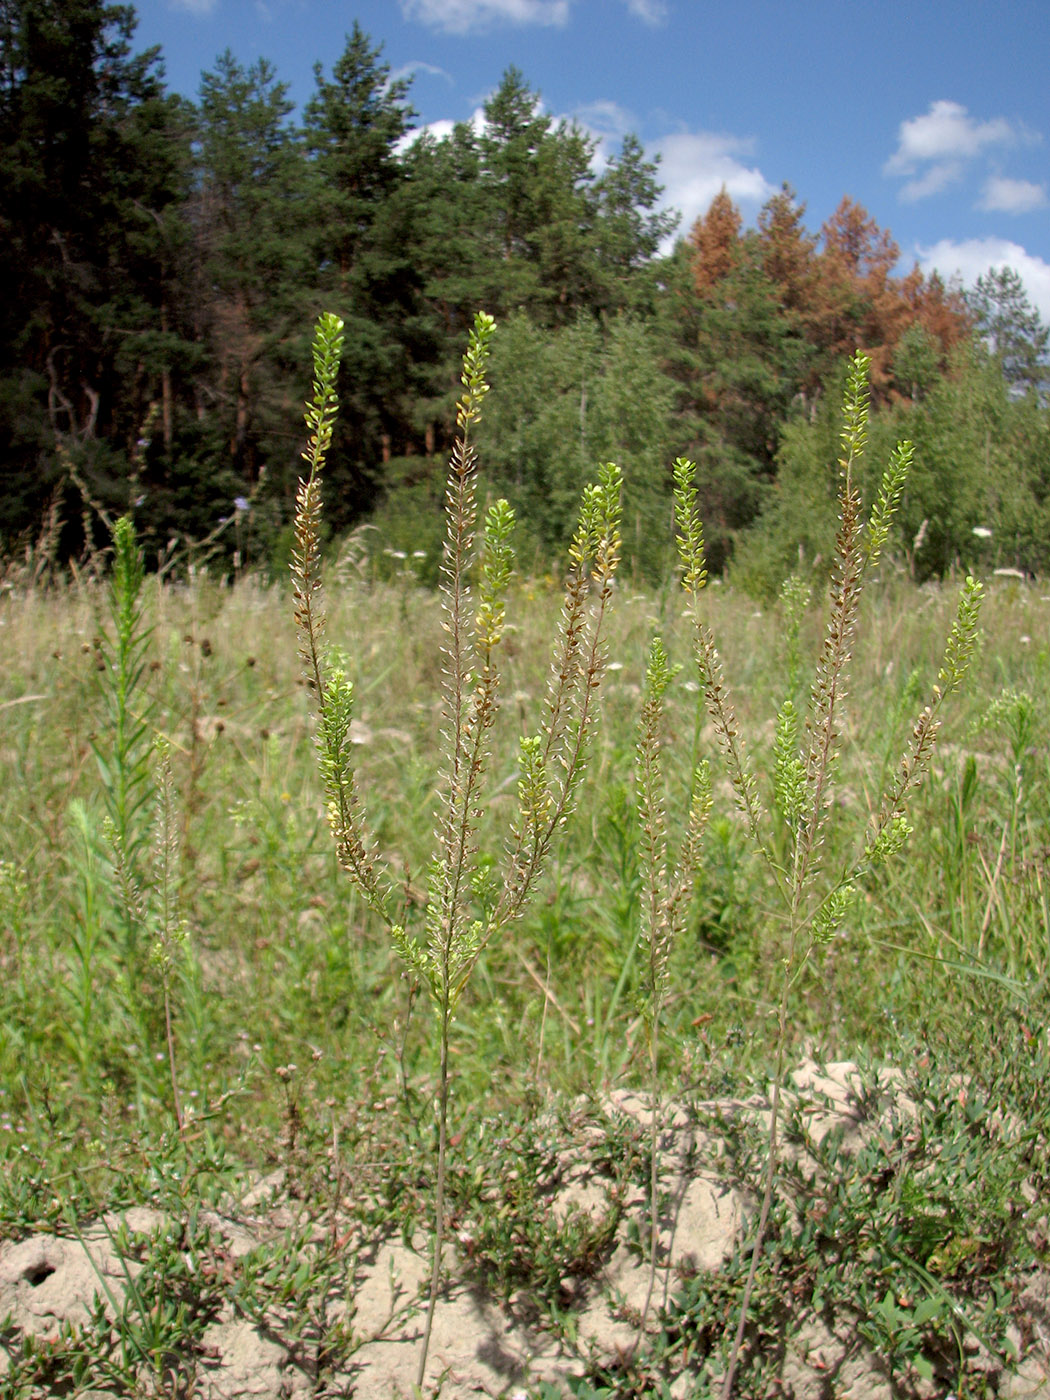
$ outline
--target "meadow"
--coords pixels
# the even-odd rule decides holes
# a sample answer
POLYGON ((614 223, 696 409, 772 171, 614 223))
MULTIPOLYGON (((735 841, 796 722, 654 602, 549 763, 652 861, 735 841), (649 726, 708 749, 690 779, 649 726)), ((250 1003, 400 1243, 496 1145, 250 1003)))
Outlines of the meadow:
MULTIPOLYGON (((72 1233, 109 1211, 151 1205, 181 1223, 177 1245, 152 1238, 153 1275, 169 1291, 103 1328, 67 1324, 44 1345, 8 1322, 6 1394, 161 1392, 223 1299, 254 1319, 275 1308, 286 1339, 311 1339, 320 1380, 360 1343, 346 1322, 327 1330, 318 1298, 346 1287, 346 1261, 335 1248, 306 1254, 291 1227, 224 1276, 200 1264, 216 1245, 194 1219, 278 1168, 299 1224, 346 1217, 379 1238, 426 1223, 438 1046, 419 990, 335 860, 319 782, 309 695, 301 674, 288 587, 198 574, 180 583, 143 581, 136 711, 167 742, 171 775, 166 810, 150 777, 141 863, 165 871, 177 912, 168 949, 130 943, 111 843, 113 736, 107 583, 87 578, 47 589, 10 582, 0 602, 5 665, 0 696, 0 963, 0 1237, 72 1233), (165 1023, 166 987, 181 1125, 176 1123, 165 1023)), ((921 1150, 882 1163, 869 1200, 847 1192, 840 1208, 896 1234, 895 1251, 915 1264, 902 1286, 887 1257, 869 1257, 864 1284, 871 1309, 892 1298, 877 1334, 897 1388, 937 1373, 963 1394, 980 1391, 970 1325, 1005 1359, 1006 1333, 1029 1272, 1046 1263, 1047 1047, 1050 600, 1034 585, 992 580, 982 618, 983 640, 913 812, 907 850, 869 879, 842 927, 791 991, 788 1063, 804 1057, 898 1067, 922 1106, 921 1150)), ((654 632, 683 663, 690 649, 679 588, 617 591, 608 634, 608 670, 592 757, 561 845, 532 909, 480 960, 456 1026, 452 1193, 458 1218, 475 1211, 484 1225, 468 1264, 493 1288, 528 1294, 553 1329, 568 1326, 558 1288, 580 1250, 598 1268, 602 1245, 507 1205, 506 1156, 539 1172, 548 1152, 536 1138, 598 1116, 622 1172, 645 1178, 644 1145, 600 1116, 603 1094, 648 1083, 648 1050, 639 1003, 642 875, 635 754, 647 652, 654 632)), ((712 814, 683 936, 671 950, 659 1069, 666 1098, 693 1106, 765 1091, 776 1046, 775 980, 784 940, 686 666, 668 687, 666 748, 670 823, 683 820, 690 755, 704 750, 715 765, 712 814)), ((422 903, 438 801, 442 619, 439 596, 416 585, 409 562, 347 550, 329 568, 330 633, 348 647, 358 690, 353 752, 373 827, 400 874, 405 908, 422 903)), ((955 605, 951 586, 916 588, 887 569, 867 594, 828 850, 866 814, 932 680, 955 605)), ((511 582, 502 710, 495 725, 481 846, 515 800, 519 734, 536 723, 561 598, 555 578, 511 582)), ((772 765, 773 723, 785 675, 783 611, 714 584, 704 600, 759 773, 772 765)), ((651 1395, 683 1366, 682 1335, 696 1376, 725 1343, 712 1323, 741 1289, 740 1270, 706 1303, 690 1279, 648 1346, 618 1373, 578 1367, 574 1394, 651 1395)), ((819 1230, 802 1240, 790 1214, 776 1218, 759 1315, 772 1328, 786 1293, 827 1308, 838 1286, 819 1230)), ((760 1148, 741 1140, 720 1169, 757 1174, 760 1148)), ((815 652, 822 624, 814 606, 802 617, 801 647, 815 652)), ((759 1350, 738 1381, 759 1389, 759 1350)), ((840 1285, 858 1309, 857 1276, 840 1285)))
POLYGON ((854 356, 844 397, 838 536, 827 605, 796 577, 769 608, 708 577, 692 462, 674 462, 674 523, 680 566, 659 591, 634 591, 620 570, 621 476, 609 463, 585 489, 564 578, 515 576, 510 506, 478 503, 473 426, 480 418, 493 320, 479 313, 464 362, 439 591, 419 586, 426 557, 370 550, 355 536, 323 559, 321 490, 344 327, 320 317, 290 587, 253 576, 147 576, 129 516, 112 523, 110 554, 45 585, 30 557, 9 563, 0 605, 4 650, 0 865, 0 1394, 110 1395, 623 1397, 1044 1394, 1050 1350, 1047 1039, 1050 596, 1016 578, 915 588, 886 558, 912 448, 899 445, 867 510, 855 474, 866 444, 868 360, 854 356))

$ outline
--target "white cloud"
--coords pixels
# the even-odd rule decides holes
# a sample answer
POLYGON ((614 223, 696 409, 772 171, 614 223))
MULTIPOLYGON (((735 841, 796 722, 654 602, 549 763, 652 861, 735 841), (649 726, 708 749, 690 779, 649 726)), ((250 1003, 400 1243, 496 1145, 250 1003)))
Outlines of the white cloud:
POLYGON ((972 119, 963 105, 951 101, 932 101, 928 113, 900 123, 898 149, 886 164, 885 172, 889 174, 910 174, 923 162, 973 158, 989 145, 1010 144, 1017 138, 1009 123, 1002 117, 981 123, 972 119))
POLYGON ((958 277, 967 288, 973 286, 979 277, 993 268, 1012 267, 1021 278, 1029 297, 1045 323, 1050 323, 1050 265, 1038 256, 1030 254, 1021 246, 1008 240, 991 237, 955 242, 946 238, 929 248, 917 248, 917 259, 924 275, 936 270, 946 282, 958 277))
POLYGON ((496 24, 563 26, 568 19, 571 0, 401 0, 401 9, 407 19, 415 19, 430 27, 460 34, 485 30, 496 24))
POLYGON ((599 100, 576 108, 573 114, 573 119, 597 137, 621 138, 635 127, 636 123, 632 113, 613 100, 599 100))
POLYGON ((424 134, 428 134, 437 141, 441 141, 451 136, 456 123, 450 119, 439 119, 413 128, 402 136, 394 148, 399 155, 416 143, 424 134))
POLYGON ((445 69, 420 60, 414 60, 402 65, 390 73, 388 83, 394 83, 404 79, 411 79, 418 73, 424 73, 431 76, 443 77, 449 84, 454 86, 454 81, 451 75, 445 69))
POLYGON ((170 0, 170 8, 185 10, 194 16, 205 17, 209 15, 216 9, 218 0, 170 0))
MULTIPOLYGON (((458 123, 451 119, 438 119, 414 128, 405 134, 395 146, 398 155, 408 149, 426 133, 439 142, 451 136, 458 123)), ((466 123, 473 128, 475 136, 480 136, 485 129, 485 119, 483 107, 478 106, 466 123)))
POLYGON ((949 185, 961 179, 964 168, 961 161, 942 161, 932 165, 921 175, 911 180, 901 189, 899 197, 906 202, 914 202, 932 195, 939 193, 949 185))
POLYGON ((653 143, 649 153, 658 152, 661 157, 657 179, 666 187, 661 205, 679 210, 682 216, 678 235, 687 234, 698 216, 706 212, 711 202, 724 186, 735 203, 759 205, 776 193, 776 188, 768 183, 758 168, 744 164, 741 158, 750 152, 750 142, 724 134, 681 132, 665 137, 653 143))
POLYGON ((612 157, 619 151, 624 136, 637 128, 636 119, 630 111, 612 100, 599 100, 576 109, 564 120, 576 123, 596 143, 590 164, 596 175, 603 174, 612 157))
POLYGON ((985 210, 1012 213, 1024 213, 1044 206, 1048 203, 1046 187, 1029 181, 997 177, 988 178, 978 207, 985 210))
POLYGON ((1021 140, 1033 139, 1030 133, 1013 127, 1003 116, 982 122, 972 118, 965 107, 953 101, 933 101, 925 114, 902 122, 898 130, 898 148, 882 168, 887 176, 907 177, 899 195, 902 200, 912 202, 933 196, 962 179, 969 164, 994 148, 1011 145, 1021 140))
POLYGON ((668 5, 665 0, 627 0, 627 8, 630 13, 644 22, 655 27, 661 25, 666 22, 668 15, 668 5))

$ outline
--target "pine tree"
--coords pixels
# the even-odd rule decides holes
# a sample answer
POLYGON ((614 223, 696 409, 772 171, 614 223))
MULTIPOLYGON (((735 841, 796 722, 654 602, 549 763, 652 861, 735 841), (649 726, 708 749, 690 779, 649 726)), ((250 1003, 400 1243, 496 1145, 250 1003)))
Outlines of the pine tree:
POLYGON ((651 263, 664 239, 674 231, 679 217, 674 211, 659 211, 655 208, 664 189, 657 181, 658 160, 646 161, 642 144, 633 133, 624 137, 620 152, 613 157, 595 185, 597 224, 602 280, 598 290, 597 304, 600 310, 640 309, 651 312, 654 292, 651 263))
POLYGON ((529 88, 520 72, 512 66, 484 108, 485 125, 479 141, 481 229, 488 230, 487 255, 479 268, 483 279, 484 304, 503 314, 513 309, 526 310, 550 325, 571 322, 579 308, 592 302, 597 280, 594 225, 597 217, 591 163, 595 145, 577 126, 563 122, 556 125, 542 112, 539 94, 529 88))
POLYGON ((178 103, 164 96, 155 50, 135 56, 131 50, 135 22, 132 8, 86 0, 8 0, 0 12, 0 273, 5 292, 0 305, 0 445, 7 473, 4 528, 9 532, 30 526, 64 469, 55 447, 73 455, 101 494, 119 509, 127 504, 127 477, 136 442, 163 374, 165 348, 150 338, 162 320, 172 241, 171 214, 180 193, 181 152, 178 103))
POLYGON ((494 259, 490 229, 484 218, 480 145, 472 126, 461 122, 442 140, 424 132, 403 154, 404 179, 388 211, 404 246, 410 248, 419 299, 411 326, 415 351, 415 394, 411 410, 415 429, 428 455, 452 445, 463 336, 479 305, 502 311, 502 300, 496 300, 491 269, 494 259))
POLYGON ((410 130, 412 113, 406 102, 409 84, 406 80, 390 81, 389 66, 380 61, 381 55, 356 22, 328 79, 319 63, 315 67, 316 91, 304 109, 305 139, 315 178, 313 207, 318 229, 319 251, 331 285, 323 289, 345 295, 350 291, 352 273, 373 229, 378 209, 404 178, 397 154, 399 144, 410 130))
POLYGON ((310 224, 314 232, 313 260, 317 269, 318 307, 337 312, 346 325, 346 344, 340 378, 340 419, 332 449, 330 476, 336 488, 329 523, 343 529, 370 507, 383 486, 383 463, 416 447, 414 402, 426 389, 426 366, 434 351, 419 323, 424 318, 417 218, 406 191, 407 171, 400 152, 414 115, 407 103, 408 81, 391 81, 389 67, 356 22, 328 79, 319 64, 315 68, 316 90, 305 109, 305 142, 310 161, 310 224))
POLYGON ((740 213, 724 186, 714 198, 706 213, 698 218, 689 235, 695 286, 701 296, 711 292, 733 269, 741 235, 742 221, 740 213))
POLYGON ((1013 268, 1005 266, 991 269, 980 277, 966 300, 973 317, 975 334, 983 339, 1000 366, 1007 383, 1015 393, 1036 390, 1046 385, 1050 375, 1047 353, 1050 330, 1043 322, 1029 298, 1019 275, 1013 268))
POLYGON ((292 468, 296 454, 287 432, 287 414, 303 393, 289 375, 309 309, 309 290, 314 280, 310 239, 303 225, 307 166, 289 119, 293 105, 270 63, 261 59, 246 69, 227 50, 202 77, 197 116, 196 189, 190 212, 195 232, 195 284, 191 292, 195 333, 205 358, 205 368, 194 388, 199 412, 211 420, 216 441, 205 447, 234 473, 242 492, 256 484, 263 466, 292 468))

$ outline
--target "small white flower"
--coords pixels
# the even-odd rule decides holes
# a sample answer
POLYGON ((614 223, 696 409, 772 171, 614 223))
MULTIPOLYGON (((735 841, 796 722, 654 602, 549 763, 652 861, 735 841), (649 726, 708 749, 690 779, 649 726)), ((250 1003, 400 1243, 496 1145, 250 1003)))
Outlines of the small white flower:
POLYGON ((236 512, 243 513, 249 511, 251 507, 249 500, 243 496, 237 496, 233 502, 236 512))
POLYGON ((972 534, 977 537, 983 539, 987 539, 992 537, 992 531, 990 528, 983 526, 975 526, 972 530, 972 534))

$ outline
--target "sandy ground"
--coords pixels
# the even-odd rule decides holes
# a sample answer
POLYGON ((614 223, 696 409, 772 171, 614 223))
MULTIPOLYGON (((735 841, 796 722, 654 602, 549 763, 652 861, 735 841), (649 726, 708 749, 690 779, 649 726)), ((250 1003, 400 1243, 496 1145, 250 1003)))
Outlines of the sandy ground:
MULTIPOLYGON (((263 1400, 301 1400, 315 1396, 348 1396, 360 1400, 395 1400, 412 1397, 425 1314, 422 1302, 429 1274, 426 1236, 369 1243, 349 1229, 346 1238, 352 1284, 345 1297, 324 1300, 326 1322, 349 1331, 354 1345, 337 1373, 321 1362, 315 1342, 290 1343, 277 1317, 269 1327, 245 1316, 231 1297, 190 1356, 178 1357, 162 1391, 144 1380, 142 1394, 161 1393, 212 1400, 251 1396, 263 1400)), ((470 1251, 469 1226, 460 1230, 449 1247, 450 1284, 438 1303, 430 1349, 426 1393, 448 1400, 499 1396, 524 1400, 529 1385, 545 1380, 567 1395, 567 1379, 582 1374, 592 1359, 612 1366, 645 1345, 639 1327, 651 1278, 632 1238, 649 1237, 645 1190, 629 1188, 617 1229, 597 1274, 588 1280, 565 1279, 568 1323, 555 1332, 515 1296, 504 1302, 481 1288, 461 1264, 470 1251)), ((0 1351, 0 1396, 11 1353, 26 1335, 55 1339, 64 1324, 89 1330, 101 1306, 111 1321, 125 1304, 138 1264, 121 1258, 114 1238, 118 1225, 142 1234, 164 1230, 170 1223, 156 1211, 142 1208, 100 1221, 77 1238, 38 1234, 0 1247, 0 1351)), ((647 1323, 652 1327, 664 1297, 682 1273, 719 1269, 754 1206, 698 1164, 717 1158, 698 1137, 695 1117, 672 1104, 662 1110, 661 1185, 669 1209, 660 1223, 660 1262, 647 1323)), ((857 1340, 817 1320, 788 1338, 776 1393, 797 1400, 897 1400, 878 1359, 857 1340)), ((986 1358, 987 1392, 1015 1400, 1050 1400, 1050 1275, 1031 1277, 1022 1298, 1026 1326, 1015 1338, 1023 1359, 1014 1373, 1001 1372, 986 1358)), ((794 1073, 792 1093, 803 1106, 814 1139, 841 1124, 846 1148, 860 1140, 865 1128, 854 1092, 855 1068, 847 1063, 821 1067, 807 1063, 794 1073)), ((221 1237, 231 1270, 288 1216, 279 1174, 260 1185, 227 1213, 201 1213, 200 1220, 221 1237)), ((597 1179, 585 1142, 565 1145, 557 1194, 548 1204, 552 1212, 584 1211, 600 1219, 608 1204, 608 1182, 597 1179)), ((605 1110, 648 1128, 649 1112, 643 1097, 622 1091, 609 1097, 605 1110)), ((768 1114, 768 1103, 760 1097, 716 1105, 725 1113, 768 1114)), ((671 1382, 673 1400, 685 1400, 696 1391, 696 1377, 683 1373, 671 1382)), ((926 1395, 944 1400, 944 1390, 929 1386, 926 1395)))

